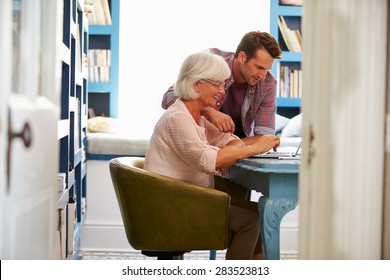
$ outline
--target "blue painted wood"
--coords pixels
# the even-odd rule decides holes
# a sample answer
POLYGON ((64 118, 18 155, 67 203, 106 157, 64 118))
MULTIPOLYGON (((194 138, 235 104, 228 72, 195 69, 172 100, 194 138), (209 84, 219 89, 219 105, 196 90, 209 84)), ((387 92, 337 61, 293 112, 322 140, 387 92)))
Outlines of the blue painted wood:
POLYGON ((295 208, 298 202, 298 179, 300 164, 300 160, 292 160, 286 161, 274 159, 269 159, 249 158, 239 160, 239 162, 231 167, 230 179, 248 188, 262 193, 263 195, 259 200, 259 208, 261 228, 261 233, 265 258, 266 260, 280 259, 280 223, 285 214, 295 208))
POLYGON ((285 62, 298 62, 302 61, 302 53, 298 52, 293 52, 283 51, 282 54, 282 61, 285 62))
MULTIPOLYGON (((78 201, 76 214, 77 220, 76 232, 82 218, 83 214, 81 210, 81 200, 86 197, 85 184, 86 165, 82 155, 85 150, 80 139, 75 147, 75 138, 77 134, 82 139, 85 134, 86 127, 81 120, 86 119, 85 110, 76 110, 76 104, 80 104, 80 109, 87 104, 86 92, 87 84, 87 72, 82 73, 76 66, 76 46, 79 45, 86 55, 87 46, 88 28, 86 28, 84 20, 83 0, 65 0, 63 7, 64 11, 63 26, 63 33, 61 43, 62 74, 61 93, 61 111, 59 125, 61 132, 59 142, 60 149, 59 168, 59 173, 66 173, 66 187, 62 196, 58 200, 56 205, 60 208, 66 208, 69 197, 73 197, 78 201), (79 114, 75 117, 76 112, 79 114)), ((79 236, 74 236, 76 243, 79 236)))
MULTIPOLYGON (((280 5, 274 5, 278 7, 277 8, 278 13, 287 16, 301 16, 302 14, 302 6, 290 6, 284 5, 286 6, 280 5)), ((275 1, 272 2, 279 2, 279 0, 275 1)))
POLYGON ((210 250, 210 253, 209 260, 216 260, 216 250, 210 250))
POLYGON ((276 260, 280 259, 280 224, 282 219, 286 213, 296 208, 297 203, 297 199, 279 198, 270 198, 263 196, 259 200, 259 213, 261 225, 261 233, 263 248, 264 255, 266 260, 276 260))
POLYGON ((111 33, 111 81, 112 84, 110 96, 110 115, 113 117, 118 117, 118 80, 119 72, 118 74, 119 68, 119 27, 120 5, 120 0, 111 0, 112 27, 113 29, 111 33))
POLYGON ((91 92, 110 92, 113 86, 111 81, 107 83, 89 83, 88 86, 88 91, 91 92))
POLYGON ((108 161, 115 158, 122 157, 136 156, 137 157, 144 157, 141 155, 125 155, 107 154, 92 154, 88 153, 87 156, 87 160, 93 160, 104 161, 108 161))
POLYGON ((115 25, 90 25, 89 28, 89 35, 110 35, 113 31, 115 27, 115 25))
POLYGON ((277 106, 280 107, 298 107, 298 109, 301 105, 301 99, 299 98, 277 98, 277 106))
MULTIPOLYGON (((280 0, 270 0, 270 32, 279 43, 284 40, 279 36, 280 34, 278 24, 278 19, 279 15, 284 16, 288 24, 291 29, 301 29, 301 19, 303 12, 303 6, 298 6, 280 5, 280 0)), ((277 77, 277 63, 282 63, 283 65, 291 63, 300 63, 302 60, 302 53, 292 52, 283 50, 282 58, 274 63, 271 73, 277 77)), ((282 98, 282 101, 278 97, 277 108, 300 108, 300 99, 294 98, 282 98)))
POLYGON ((88 88, 88 92, 105 92, 109 93, 109 117, 118 117, 118 82, 119 60, 119 30, 120 0, 111 0, 111 5, 110 7, 111 11, 112 25, 89 25, 89 32, 90 36, 101 35, 108 35, 110 38, 111 62, 110 75, 110 83, 93 83, 89 84, 88 88))

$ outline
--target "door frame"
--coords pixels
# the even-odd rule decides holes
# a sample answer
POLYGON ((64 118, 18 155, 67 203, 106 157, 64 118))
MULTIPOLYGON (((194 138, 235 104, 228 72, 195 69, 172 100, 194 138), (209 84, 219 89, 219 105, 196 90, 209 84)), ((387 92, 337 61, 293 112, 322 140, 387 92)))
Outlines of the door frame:
POLYGON ((390 169, 390 27, 390 3, 388 3, 388 36, 387 40, 388 44, 387 59, 387 82, 386 105, 386 117, 385 124, 386 122, 385 151, 385 168, 384 181, 384 185, 383 214, 382 253, 382 259, 390 260, 390 172, 388 172, 390 169))

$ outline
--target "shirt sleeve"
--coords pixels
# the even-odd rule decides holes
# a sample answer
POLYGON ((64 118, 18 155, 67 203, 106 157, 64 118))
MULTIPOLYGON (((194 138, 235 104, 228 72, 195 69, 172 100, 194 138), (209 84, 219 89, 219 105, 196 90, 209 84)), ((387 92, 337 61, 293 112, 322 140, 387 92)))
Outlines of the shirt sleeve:
POLYGON ((216 170, 215 168, 217 155, 219 148, 209 144, 204 134, 203 128, 195 126, 194 120, 184 114, 179 113, 172 117, 171 117, 164 127, 165 133, 164 133, 167 137, 167 142, 173 152, 181 159, 201 172, 209 174, 215 174, 216 170))
POLYGON ((171 86, 168 90, 163 96, 162 102, 161 104, 162 108, 166 110, 168 108, 168 104, 174 99, 176 98, 175 92, 174 90, 174 86, 171 86))
POLYGON ((264 134, 270 134, 274 135, 275 131, 275 124, 276 102, 276 89, 277 83, 275 78, 271 74, 266 81, 267 88, 265 90, 265 95, 262 101, 255 117, 254 127, 253 131, 255 135, 264 134))

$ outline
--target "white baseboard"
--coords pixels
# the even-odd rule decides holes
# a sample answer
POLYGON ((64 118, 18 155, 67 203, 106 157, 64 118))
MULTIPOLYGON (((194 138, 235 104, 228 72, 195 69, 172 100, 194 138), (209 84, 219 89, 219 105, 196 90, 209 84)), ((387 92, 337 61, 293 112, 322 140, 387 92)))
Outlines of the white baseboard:
POLYGON ((130 245, 127 239, 123 225, 91 224, 84 224, 82 230, 80 240, 80 250, 85 251, 107 251, 126 252, 134 250, 130 245))
POLYGON ((287 226, 285 227, 281 227, 280 232, 280 249, 281 259, 298 259, 298 227, 294 226, 289 227, 287 226))

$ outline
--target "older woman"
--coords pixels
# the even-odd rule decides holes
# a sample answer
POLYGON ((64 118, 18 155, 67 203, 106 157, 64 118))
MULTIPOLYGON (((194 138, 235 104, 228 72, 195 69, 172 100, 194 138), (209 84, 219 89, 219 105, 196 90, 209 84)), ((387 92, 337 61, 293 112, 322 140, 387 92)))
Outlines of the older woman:
MULTIPOLYGON (((158 173, 205 187, 214 188, 214 175, 233 164, 239 159, 261 153, 278 146, 280 142, 279 138, 271 135, 255 136, 241 139, 230 133, 221 132, 200 113, 209 106, 215 106, 216 101, 220 95, 225 94, 223 83, 230 75, 230 69, 221 57, 205 51, 192 54, 186 58, 182 65, 175 87, 175 91, 178 99, 162 116, 156 125, 147 150, 145 160, 145 169, 158 173)), ((261 244, 259 240, 259 221, 255 203, 249 202, 253 205, 231 205, 229 212, 229 227, 232 232, 232 240, 226 254, 226 259, 252 259, 261 253, 261 244)))

